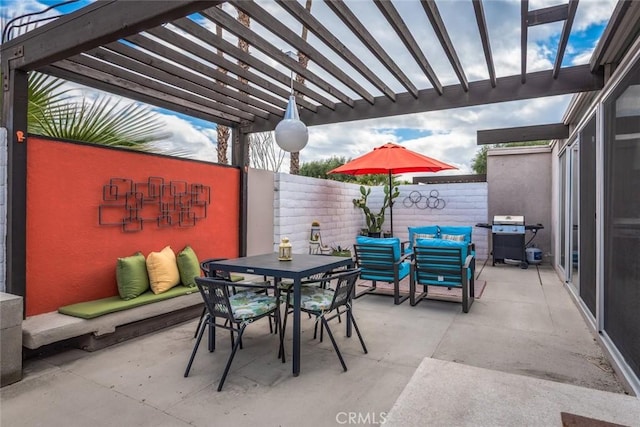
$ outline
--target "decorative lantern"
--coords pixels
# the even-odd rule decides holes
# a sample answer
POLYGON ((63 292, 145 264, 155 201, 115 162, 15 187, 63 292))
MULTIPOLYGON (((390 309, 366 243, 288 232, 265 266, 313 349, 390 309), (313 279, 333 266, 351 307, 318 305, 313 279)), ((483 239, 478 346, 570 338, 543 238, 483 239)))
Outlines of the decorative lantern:
POLYGON ((320 226, 319 222, 315 221, 313 221, 311 225, 311 228, 309 240, 313 242, 319 241, 320 239, 320 226))
POLYGON ((279 245, 279 258, 277 258, 281 261, 288 261, 292 260, 292 245, 290 242, 288 237, 283 237, 279 245))

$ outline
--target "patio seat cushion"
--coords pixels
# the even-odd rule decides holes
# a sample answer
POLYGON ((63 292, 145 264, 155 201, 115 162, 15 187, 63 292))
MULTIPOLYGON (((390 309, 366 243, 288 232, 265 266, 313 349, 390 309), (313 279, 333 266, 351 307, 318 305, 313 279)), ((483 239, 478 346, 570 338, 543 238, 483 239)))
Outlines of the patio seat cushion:
MULTIPOLYGON (((464 265, 466 259, 469 254, 468 245, 466 242, 441 239, 418 239, 416 242, 416 246, 436 247, 444 247, 442 248, 451 247, 461 249, 460 256, 460 266, 464 265)), ((433 277, 428 277, 425 281, 423 276, 417 283, 423 284, 426 282, 431 285, 444 286, 454 286, 461 287, 461 282, 446 281, 439 281, 435 274, 433 277)), ((469 281, 471 278, 471 269, 467 269, 467 274, 469 281)), ((434 267, 438 267, 438 265, 434 265, 434 267)))
POLYGON ((118 258, 116 265, 116 279, 118 291, 120 298, 127 300, 135 298, 148 290, 150 285, 147 270, 145 256, 140 252, 135 253, 137 254, 128 257, 118 258))
POLYGON ((200 277, 201 271, 199 261, 195 252, 188 244, 183 250, 179 252, 176 258, 181 282, 184 286, 196 287, 195 277, 200 277))
POLYGON ((250 291, 240 292, 234 295, 229 296, 229 300, 233 313, 234 318, 240 320, 251 319, 262 315, 274 309, 278 304, 276 297, 262 293, 258 293, 250 291))
POLYGON ((170 246, 167 246, 159 252, 152 252, 147 256, 146 263, 149 276, 151 290, 156 294, 165 292, 180 283, 180 275, 177 264, 176 257, 170 246))
POLYGON ((334 295, 334 291, 322 288, 318 286, 309 286, 301 289, 301 309, 317 312, 321 312, 329 309, 333 300, 334 295))
POLYGON ((90 319, 111 313, 117 312, 160 301, 187 294, 198 292, 198 290, 190 287, 180 285, 172 288, 160 294, 154 294, 150 289, 137 297, 127 300, 120 298, 120 296, 116 296, 90 301, 73 304, 58 308, 58 313, 85 319, 90 319))

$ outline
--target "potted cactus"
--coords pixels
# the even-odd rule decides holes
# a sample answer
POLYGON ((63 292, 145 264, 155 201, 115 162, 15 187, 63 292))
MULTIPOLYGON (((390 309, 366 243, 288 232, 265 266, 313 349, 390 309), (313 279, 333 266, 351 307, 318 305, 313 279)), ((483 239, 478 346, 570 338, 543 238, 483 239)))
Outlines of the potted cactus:
POLYGON ((399 189, 395 185, 391 191, 390 190, 389 185, 384 185, 384 201, 379 211, 373 212, 367 205, 367 201, 372 189, 361 186, 360 187, 361 198, 352 200, 355 207, 362 209, 365 216, 366 226, 369 237, 381 237, 382 227, 385 220, 385 214, 387 207, 391 206, 393 200, 399 196, 399 189))

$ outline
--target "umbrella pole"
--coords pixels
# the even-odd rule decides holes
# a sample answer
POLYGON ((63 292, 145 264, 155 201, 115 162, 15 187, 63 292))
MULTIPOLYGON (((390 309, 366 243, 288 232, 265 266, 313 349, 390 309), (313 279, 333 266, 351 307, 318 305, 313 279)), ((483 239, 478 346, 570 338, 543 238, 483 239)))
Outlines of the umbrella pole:
POLYGON ((395 236, 394 235, 393 230, 393 201, 392 196, 391 198, 393 188, 392 181, 392 174, 390 170, 389 172, 389 187, 390 207, 390 221, 391 225, 390 227, 391 233, 391 237, 395 236))

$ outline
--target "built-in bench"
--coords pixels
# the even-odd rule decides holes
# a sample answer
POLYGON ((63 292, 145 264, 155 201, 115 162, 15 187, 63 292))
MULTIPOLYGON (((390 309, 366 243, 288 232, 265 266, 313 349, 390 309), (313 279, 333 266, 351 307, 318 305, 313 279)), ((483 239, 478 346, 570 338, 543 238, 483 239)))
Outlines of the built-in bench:
POLYGON ((202 313, 203 302, 197 288, 192 288, 193 292, 171 298, 133 307, 88 319, 67 315, 56 311, 28 317, 22 323, 23 345, 26 349, 36 350, 46 346, 57 344, 92 351, 198 317, 202 313))
MULTIPOLYGON (((22 344, 28 353, 34 354, 61 347, 81 348, 87 351, 93 351, 170 326, 197 318, 201 315, 203 308, 203 301, 197 287, 188 287, 179 285, 163 293, 155 295, 150 291, 130 300, 124 300, 117 296, 60 307, 58 311, 31 316, 22 321, 22 344)), ((230 279, 241 289, 245 276, 231 275, 230 279)), ((265 280, 260 276, 248 275, 247 281, 260 281, 265 280)))

